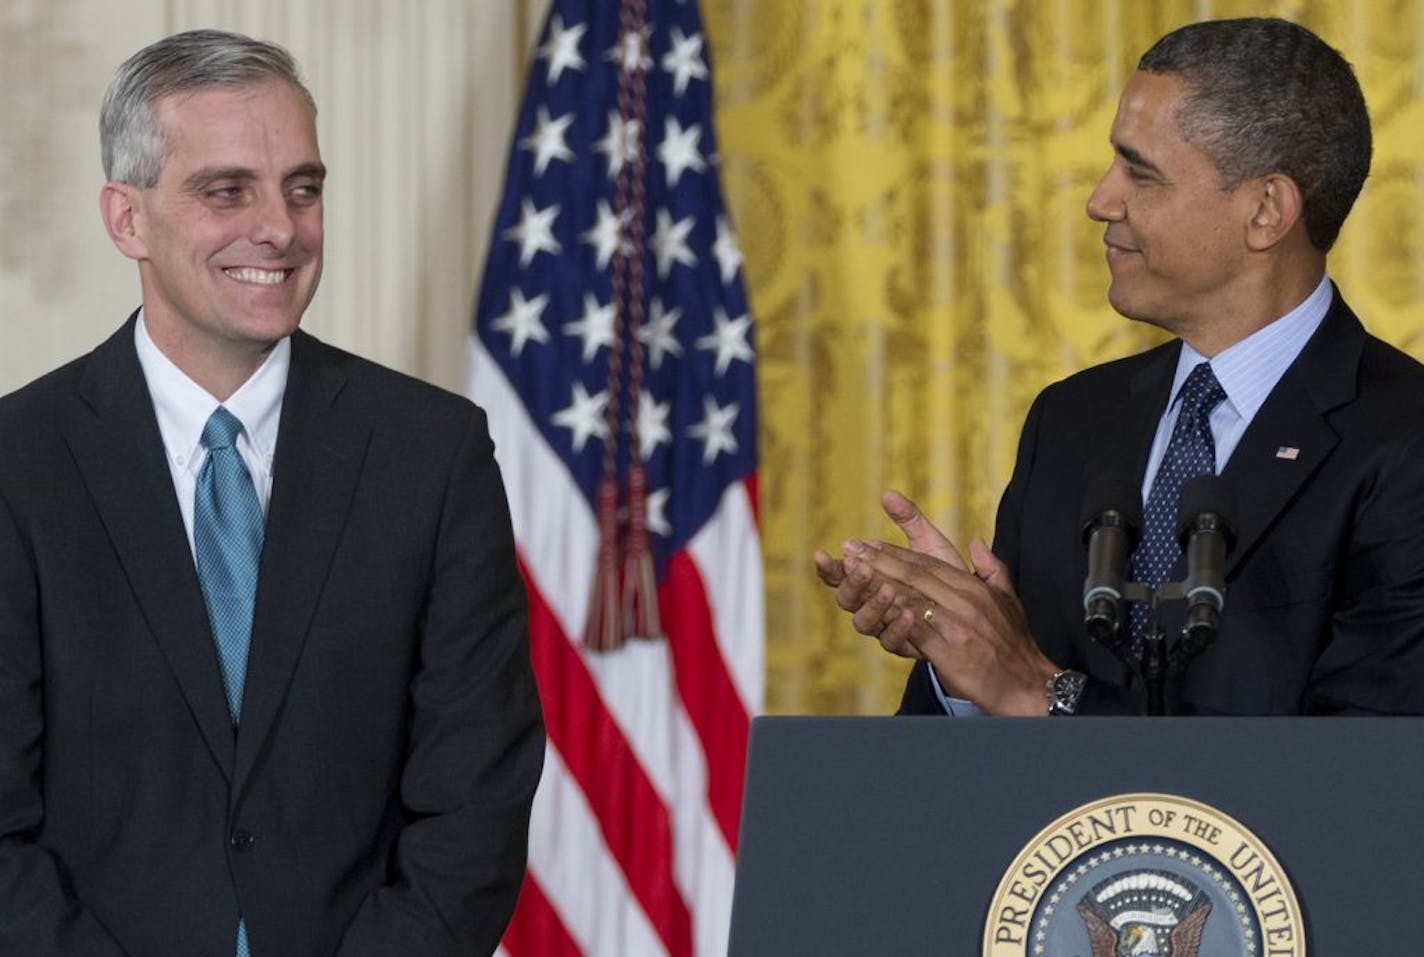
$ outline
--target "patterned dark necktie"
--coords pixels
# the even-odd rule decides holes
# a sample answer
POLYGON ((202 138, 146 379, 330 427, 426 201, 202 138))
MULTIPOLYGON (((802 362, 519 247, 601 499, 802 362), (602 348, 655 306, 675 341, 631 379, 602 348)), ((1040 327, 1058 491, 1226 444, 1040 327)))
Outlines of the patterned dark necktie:
MULTIPOLYGON (((208 452, 197 481, 194 515, 194 541, 197 571, 222 669, 225 690, 234 727, 240 719, 263 537, 263 516, 252 480, 234 444, 242 429, 241 421, 220 406, 207 421, 200 441, 208 452)), ((235 957, 250 957, 245 924, 240 918, 236 933, 235 957)))
MULTIPOLYGON (((1181 490, 1187 481, 1199 475, 1215 473, 1215 445, 1209 422, 1212 411, 1226 396, 1209 363, 1204 361, 1194 367, 1181 387, 1179 413, 1168 445, 1155 477, 1146 503, 1143 536, 1133 558, 1133 579, 1156 588, 1164 583, 1181 553, 1176 531, 1178 504, 1181 490)), ((1131 608, 1131 627, 1134 650, 1141 651, 1148 620, 1148 605, 1137 601, 1131 608)))

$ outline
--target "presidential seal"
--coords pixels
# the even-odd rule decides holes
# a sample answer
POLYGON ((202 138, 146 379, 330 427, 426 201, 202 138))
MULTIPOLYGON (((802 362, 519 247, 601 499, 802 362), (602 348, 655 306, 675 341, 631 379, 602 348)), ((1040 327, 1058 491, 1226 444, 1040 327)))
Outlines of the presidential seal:
POLYGON ((1200 802, 1172 795, 1140 793, 1109 797, 1073 810, 1046 827, 1017 856, 1001 881, 986 917, 982 957, 1306 957, 1306 938, 1300 905, 1281 865, 1259 839, 1236 820, 1200 802))

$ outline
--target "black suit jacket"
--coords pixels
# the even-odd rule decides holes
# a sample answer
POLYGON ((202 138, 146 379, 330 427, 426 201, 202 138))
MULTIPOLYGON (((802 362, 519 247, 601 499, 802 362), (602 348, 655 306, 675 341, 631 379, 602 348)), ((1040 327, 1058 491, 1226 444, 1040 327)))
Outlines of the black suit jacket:
POLYGON ((543 737, 508 513, 483 414, 469 402, 296 334, 281 417, 241 726, 232 727, 201 593, 150 398, 134 351, 132 320, 97 350, 0 401, 0 954, 152 957, 231 956, 240 913, 257 957, 464 955, 493 951, 512 909, 524 869, 529 809, 542 764, 543 737))
MULTIPOLYGON (((1424 713, 1424 366, 1367 333, 1337 292, 1326 319, 1258 411, 1221 474, 1236 504, 1237 543, 1228 561, 1226 602, 1217 643, 1195 661, 1168 701, 1175 712, 1190 714, 1424 713)), ((999 509, 994 548, 1013 574, 1035 638, 1051 661, 1090 675, 1081 709, 1089 714, 1138 712, 1141 690, 1116 658, 1085 638, 1081 594, 1087 565, 1080 527, 1087 485, 1099 474, 1116 472, 1140 481, 1181 351, 1176 341, 1142 354, 1087 370, 1043 390, 1027 415, 1014 472, 999 509)), ((922 663, 912 670, 901 713, 942 713, 922 663)), ((1180 614, 1164 616, 1169 637, 1179 633, 1180 614)))

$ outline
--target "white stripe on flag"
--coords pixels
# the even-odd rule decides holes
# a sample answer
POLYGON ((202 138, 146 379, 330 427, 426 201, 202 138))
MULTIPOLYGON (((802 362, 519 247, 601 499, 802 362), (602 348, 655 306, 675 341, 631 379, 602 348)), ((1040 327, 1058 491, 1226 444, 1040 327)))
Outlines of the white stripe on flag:
POLYGON ((744 706, 750 714, 760 714, 764 699, 764 594, 758 530, 745 484, 738 483, 728 488, 712 519, 689 540, 688 550, 698 567, 713 615, 714 629, 723 659, 727 662, 744 706))
POLYGON ((572 480, 565 464, 548 446, 501 369, 489 355, 476 335, 469 338, 468 395, 489 413, 489 425, 509 502, 512 521, 518 545, 541 582, 541 590, 567 636, 581 638, 592 582, 592 569, 597 550, 597 530, 593 515, 572 480))
POLYGON ((690 725, 680 711, 677 724, 678 740, 676 759, 679 796, 672 806, 675 831, 675 879, 692 913, 695 953, 707 957, 727 954, 735 866, 734 849, 729 848, 709 809, 706 799, 706 769, 699 742, 690 725))
POLYGON ((666 954, 665 948, 628 888, 623 875, 604 842, 596 818, 556 751, 548 748, 543 776, 533 806, 530 836, 530 869, 570 934, 586 954, 613 957, 666 954))

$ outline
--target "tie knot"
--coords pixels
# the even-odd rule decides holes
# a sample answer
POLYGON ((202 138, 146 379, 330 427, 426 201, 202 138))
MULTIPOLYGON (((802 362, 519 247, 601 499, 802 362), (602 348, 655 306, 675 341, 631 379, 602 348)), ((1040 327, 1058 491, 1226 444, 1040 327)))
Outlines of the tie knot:
POLYGON ((232 447, 238 434, 243 430, 242 423, 230 412, 220 405, 212 414, 205 424, 200 441, 204 448, 209 450, 232 447))
POLYGON ((1224 390, 1215 376, 1209 362, 1203 361, 1193 368, 1181 388, 1182 416, 1209 414, 1226 396, 1224 390))

